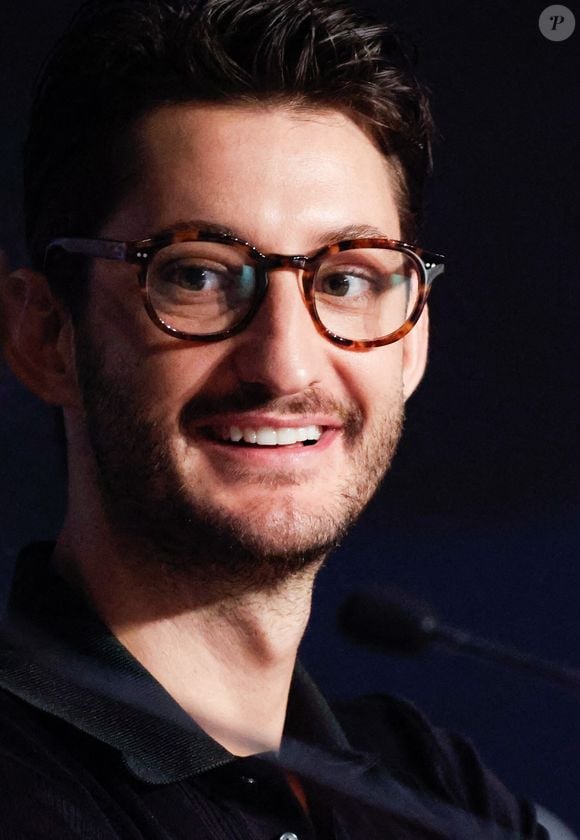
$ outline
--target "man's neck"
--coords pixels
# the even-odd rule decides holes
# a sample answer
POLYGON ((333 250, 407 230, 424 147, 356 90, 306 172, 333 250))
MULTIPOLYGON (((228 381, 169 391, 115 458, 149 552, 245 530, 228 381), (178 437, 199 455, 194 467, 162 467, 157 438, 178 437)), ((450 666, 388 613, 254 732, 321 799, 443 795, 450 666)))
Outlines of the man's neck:
POLYGON ((237 756, 278 749, 282 736, 289 689, 298 647, 309 616, 315 567, 265 590, 225 587, 223 583, 197 579, 192 575, 166 576, 161 569, 155 574, 147 564, 128 563, 126 553, 121 556, 112 546, 96 546, 86 539, 81 543, 65 529, 57 545, 55 557, 60 572, 84 591, 101 618, 125 647, 210 736, 237 756))

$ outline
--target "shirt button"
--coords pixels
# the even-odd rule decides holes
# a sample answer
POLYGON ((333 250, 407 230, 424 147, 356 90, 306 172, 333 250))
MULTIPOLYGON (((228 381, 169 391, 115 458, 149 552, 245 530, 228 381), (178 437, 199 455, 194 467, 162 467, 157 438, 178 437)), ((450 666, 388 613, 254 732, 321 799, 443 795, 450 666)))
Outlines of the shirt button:
POLYGON ((241 776, 241 781, 248 785, 252 785, 256 783, 256 779, 252 777, 243 775, 245 776, 241 776))
POLYGON ((280 836, 279 840, 299 840, 298 836, 295 833, 291 832, 285 832, 280 836))

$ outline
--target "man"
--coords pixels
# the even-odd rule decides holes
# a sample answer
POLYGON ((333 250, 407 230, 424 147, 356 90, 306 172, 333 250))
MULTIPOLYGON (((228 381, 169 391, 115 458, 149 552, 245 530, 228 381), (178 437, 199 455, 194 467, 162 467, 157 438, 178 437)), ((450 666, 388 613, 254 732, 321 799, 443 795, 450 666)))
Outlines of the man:
POLYGON ((389 465, 400 434, 404 404, 424 374, 427 349, 427 294, 443 258, 411 246, 429 154, 430 119, 426 101, 392 35, 336 0, 201 0, 101 0, 82 10, 44 70, 33 111, 25 158, 26 219, 32 267, 15 272, 5 286, 6 356, 15 373, 36 394, 64 410, 70 491, 67 516, 56 545, 31 546, 20 558, 4 633, 0 827, 8 838, 225 838, 544 837, 531 808, 515 801, 481 766, 467 743, 432 729, 413 708, 384 696, 331 711, 295 660, 308 615, 314 575, 374 494, 389 465))

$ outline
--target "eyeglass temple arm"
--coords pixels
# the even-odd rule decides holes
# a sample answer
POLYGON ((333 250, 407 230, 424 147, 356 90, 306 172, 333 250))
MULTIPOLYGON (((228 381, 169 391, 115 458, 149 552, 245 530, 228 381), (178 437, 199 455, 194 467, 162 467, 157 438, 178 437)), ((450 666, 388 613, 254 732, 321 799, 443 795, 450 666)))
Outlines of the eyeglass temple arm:
POLYGON ((102 258, 114 260, 126 260, 128 255, 128 249, 126 243, 112 240, 102 240, 75 238, 62 238, 51 241, 49 249, 60 247, 69 253, 77 253, 89 257, 102 258))

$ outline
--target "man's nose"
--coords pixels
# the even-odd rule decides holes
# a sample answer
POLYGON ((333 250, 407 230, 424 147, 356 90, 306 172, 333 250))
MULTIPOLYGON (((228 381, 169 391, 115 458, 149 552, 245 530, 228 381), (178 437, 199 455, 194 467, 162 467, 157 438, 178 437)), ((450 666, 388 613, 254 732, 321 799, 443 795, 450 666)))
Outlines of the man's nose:
POLYGON ((233 356, 235 368, 240 380, 246 383, 258 383, 267 387, 275 396, 287 395, 299 393, 321 381, 327 340, 318 333, 305 304, 302 290, 300 270, 276 269, 269 272, 269 285, 264 299, 252 322, 237 338, 237 345, 233 356))

